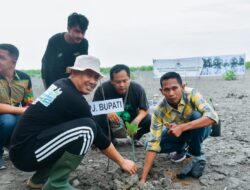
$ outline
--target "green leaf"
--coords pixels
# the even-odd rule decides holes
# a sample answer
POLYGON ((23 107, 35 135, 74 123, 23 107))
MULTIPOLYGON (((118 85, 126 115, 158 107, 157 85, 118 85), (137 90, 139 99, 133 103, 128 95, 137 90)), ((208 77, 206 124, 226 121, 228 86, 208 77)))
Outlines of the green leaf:
POLYGON ((125 122, 125 123, 127 130, 127 131, 129 135, 133 135, 137 133, 138 129, 138 125, 137 125, 134 123, 131 124, 127 122, 125 122))

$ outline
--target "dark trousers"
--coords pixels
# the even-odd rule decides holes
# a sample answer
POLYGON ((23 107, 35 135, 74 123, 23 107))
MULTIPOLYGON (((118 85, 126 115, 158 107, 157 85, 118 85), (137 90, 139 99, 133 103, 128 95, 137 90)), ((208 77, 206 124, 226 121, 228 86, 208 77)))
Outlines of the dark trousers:
POLYGON ((59 125, 53 126, 41 132, 41 133, 27 141, 19 147, 10 148, 10 158, 15 166, 19 169, 25 171, 34 171, 49 167, 53 165, 64 153, 66 151, 76 155, 85 155, 92 144, 95 138, 96 134, 96 126, 95 122, 91 119, 87 118, 82 118, 63 123, 59 125))
MULTIPOLYGON (((176 152, 180 152, 184 147, 186 144, 190 147, 188 149, 191 154, 195 156, 199 156, 202 154, 201 150, 202 142, 210 135, 211 131, 211 126, 207 126, 209 127, 205 127, 197 129, 190 130, 183 133, 180 137, 170 136, 167 129, 163 129, 162 136, 160 144, 161 148, 161 153, 170 153, 176 151, 176 152)), ((195 111, 192 115, 190 121, 195 120, 200 118, 201 116, 200 112, 195 111)))
POLYGON ((0 156, 1 158, 4 151, 3 148, 4 146, 8 146, 10 139, 14 129, 20 118, 20 116, 19 115, 11 114, 0 114, 0 156))

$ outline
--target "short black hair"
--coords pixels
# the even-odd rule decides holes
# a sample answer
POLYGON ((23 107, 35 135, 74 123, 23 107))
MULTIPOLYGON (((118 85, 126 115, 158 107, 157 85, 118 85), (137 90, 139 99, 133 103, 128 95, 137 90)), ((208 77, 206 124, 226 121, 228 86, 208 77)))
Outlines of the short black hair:
POLYGON ((76 13, 76 12, 73 13, 68 16, 68 28, 70 28, 78 25, 83 32, 85 32, 87 30, 89 23, 89 21, 84 15, 76 13))
POLYGON ((16 62, 19 56, 19 51, 17 47, 11 44, 0 44, 0 49, 7 51, 8 51, 12 58, 16 60, 16 62))
POLYGON ((174 72, 169 72, 165 73, 165 74, 161 76, 160 80, 160 84, 162 88, 162 82, 165 80, 172 79, 176 79, 179 84, 182 85, 182 79, 180 75, 178 73, 174 72))
POLYGON ((130 71, 129 67, 123 64, 118 64, 114 66, 110 69, 110 79, 113 80, 114 76, 114 74, 119 72, 123 70, 126 71, 127 74, 130 79, 130 71))

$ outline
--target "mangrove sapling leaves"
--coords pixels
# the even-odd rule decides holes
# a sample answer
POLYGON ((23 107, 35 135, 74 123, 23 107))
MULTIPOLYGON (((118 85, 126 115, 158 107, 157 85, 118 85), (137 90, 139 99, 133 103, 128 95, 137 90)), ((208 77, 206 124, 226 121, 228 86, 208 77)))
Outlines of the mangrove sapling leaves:
POLYGON ((127 122, 125 122, 125 123, 127 130, 128 134, 132 137, 137 133, 138 129, 138 125, 134 123, 131 124, 127 122))

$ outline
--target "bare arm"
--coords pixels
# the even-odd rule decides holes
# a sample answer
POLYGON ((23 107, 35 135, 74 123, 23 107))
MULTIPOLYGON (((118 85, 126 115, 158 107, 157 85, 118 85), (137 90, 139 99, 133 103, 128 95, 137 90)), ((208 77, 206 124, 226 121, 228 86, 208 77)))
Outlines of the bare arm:
POLYGON ((131 123, 136 123, 138 126, 140 122, 145 118, 148 113, 148 111, 141 109, 140 109, 138 114, 135 118, 131 123))
POLYGON ((11 114, 16 114, 20 115, 24 113, 24 111, 28 108, 26 107, 16 107, 11 105, 0 103, 0 114, 8 113, 11 114))
POLYGON ((101 151, 103 152, 103 153, 119 165, 120 167, 131 175, 136 173, 137 169, 137 167, 135 163, 133 161, 129 160, 123 158, 120 154, 115 148, 112 143, 105 149, 101 151))
POLYGON ((140 181, 140 182, 145 183, 146 181, 147 176, 153 164, 153 162, 156 157, 157 153, 152 151, 147 151, 146 154, 144 166, 140 181))

